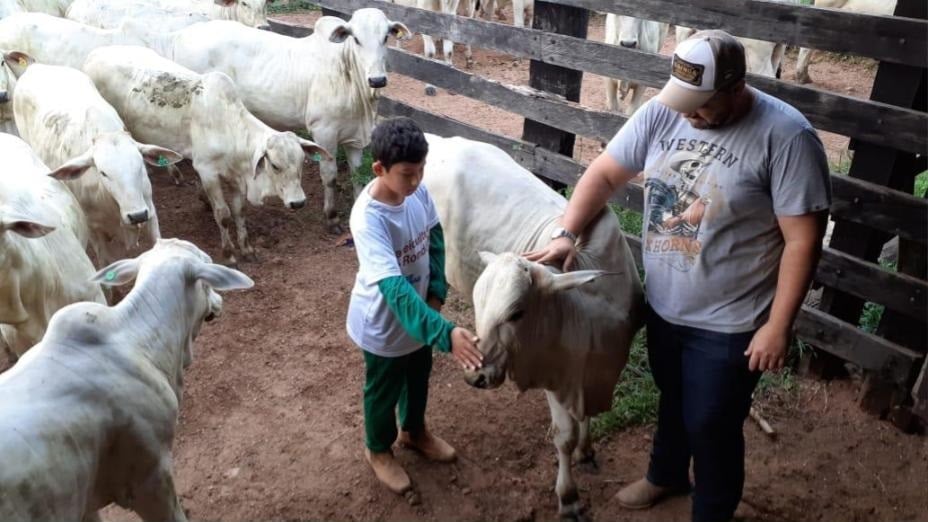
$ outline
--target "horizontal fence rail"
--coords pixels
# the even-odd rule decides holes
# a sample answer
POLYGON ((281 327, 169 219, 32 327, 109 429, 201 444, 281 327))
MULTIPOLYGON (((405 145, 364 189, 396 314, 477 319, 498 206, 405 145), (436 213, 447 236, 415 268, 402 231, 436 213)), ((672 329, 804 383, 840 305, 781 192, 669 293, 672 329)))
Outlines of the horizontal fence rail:
MULTIPOLYGON (((529 87, 512 86, 471 74, 438 61, 426 59, 403 50, 391 48, 389 52, 390 68, 393 72, 414 78, 569 132, 604 142, 609 140, 628 119, 622 115, 593 109, 529 87)), ((841 175, 832 175, 834 201, 830 210, 834 216, 909 239, 924 242, 928 237, 928 201, 879 185, 841 175)), ((301 37, 311 33, 310 28, 271 20, 272 30, 292 36, 301 37)), ((556 175, 549 170, 543 176, 554 179, 556 175)))
MULTIPOLYGON (((866 332, 815 309, 803 305, 795 326, 795 332, 800 338, 842 358, 878 373, 895 382, 901 382, 908 378, 909 373, 922 356, 918 353, 866 332)), ((557 181, 571 185, 576 184, 577 176, 567 172, 579 173, 583 167, 570 159, 520 140, 506 137, 387 98, 381 98, 378 110, 379 115, 386 117, 405 116, 413 118, 428 132, 444 136, 459 136, 492 144, 505 151, 526 169, 537 173, 549 171, 555 172, 557 181)), ((878 266, 826 249, 821 260, 816 280, 825 279, 838 285, 843 290, 857 294, 861 293, 857 285, 866 284, 866 290, 875 294, 885 294, 887 281, 906 288, 903 292, 909 296, 925 297, 928 293, 928 283, 906 276, 882 270, 878 266), (868 278, 877 280, 867 284, 868 278), (854 272, 853 278, 845 275, 854 272)), ((641 267, 641 241, 639 237, 623 232, 636 259, 636 263, 641 267)), ((641 187, 635 187, 623 196, 612 200, 624 204, 637 197, 640 212, 641 187)), ((912 306, 907 297, 905 305, 912 306)))
MULTIPOLYGON (((316 4, 347 15, 360 8, 373 7, 381 9, 391 18, 403 21, 414 31, 495 50, 515 56, 610 77, 627 79, 652 87, 661 87, 669 77, 671 58, 589 40, 480 20, 405 7, 377 0, 315 0, 316 4)), ((816 128, 908 152, 928 153, 928 114, 877 102, 858 99, 755 75, 748 75, 750 84, 791 104, 803 113, 816 128)))
MULTIPOLYGON (((878 16, 771 1, 755 0, 546 0, 554 3, 697 28, 725 30, 733 35, 829 51, 854 54, 890 62, 923 67, 928 66, 928 22, 918 19, 889 16, 878 16)), ((888 3, 892 0, 879 0, 888 3)))

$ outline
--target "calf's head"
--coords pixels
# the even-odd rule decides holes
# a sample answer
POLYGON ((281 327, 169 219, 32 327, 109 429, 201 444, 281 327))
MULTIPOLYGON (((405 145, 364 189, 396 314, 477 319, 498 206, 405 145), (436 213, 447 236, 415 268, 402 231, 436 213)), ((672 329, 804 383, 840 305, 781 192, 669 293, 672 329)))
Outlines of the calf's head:
POLYGON ((117 261, 99 271, 91 280, 106 286, 116 286, 128 283, 138 278, 139 282, 129 295, 136 291, 150 275, 159 287, 166 289, 171 288, 173 277, 182 280, 180 296, 174 293, 157 297, 158 306, 178 305, 174 309, 184 313, 183 319, 189 320, 190 330, 183 354, 183 367, 188 366, 192 360, 192 342, 197 337, 203 322, 219 316, 222 310, 222 297, 216 292, 250 288, 255 284, 248 276, 237 270, 213 263, 209 256, 192 243, 177 239, 158 239, 152 248, 135 258, 117 261), (181 299, 180 303, 170 303, 169 299, 181 299))
POLYGON ((267 18, 267 0, 214 0, 214 3, 225 9, 229 12, 224 18, 237 21, 247 26, 262 29, 269 29, 267 18))
POLYGON ((100 134, 94 138, 91 148, 57 168, 49 175, 59 180, 74 180, 93 167, 99 175, 99 182, 118 204, 122 223, 128 225, 142 224, 150 219, 154 210, 147 205, 151 198, 151 187, 144 164, 159 166, 167 166, 182 160, 181 155, 169 149, 136 143, 127 132, 114 132, 100 134))
POLYGON ((355 11, 348 23, 338 23, 331 31, 329 38, 331 42, 338 43, 344 42, 348 45, 353 47, 361 66, 365 73, 368 86, 375 89, 384 88, 387 84, 386 56, 388 39, 391 35, 398 39, 409 39, 413 35, 403 23, 389 20, 381 10, 374 8, 365 8, 355 11))
POLYGON ((299 137, 291 132, 275 132, 268 136, 263 146, 255 151, 252 162, 253 177, 247 184, 247 198, 252 205, 261 205, 266 197, 274 195, 278 196, 288 208, 295 210, 305 207, 306 197, 301 184, 302 167, 307 153, 321 155, 331 160, 331 156, 324 148, 313 142, 299 137))
POLYGON ((473 298, 477 335, 480 339, 478 346, 484 356, 483 367, 478 370, 465 372, 465 379, 470 385, 480 388, 495 388, 502 384, 514 358, 532 357, 531 351, 544 348, 544 337, 557 330, 552 322, 560 319, 561 313, 554 308, 558 305, 557 295, 592 281, 608 273, 598 270, 584 270, 559 274, 542 265, 528 261, 514 253, 494 254, 480 251, 480 256, 486 266, 474 285, 473 298))

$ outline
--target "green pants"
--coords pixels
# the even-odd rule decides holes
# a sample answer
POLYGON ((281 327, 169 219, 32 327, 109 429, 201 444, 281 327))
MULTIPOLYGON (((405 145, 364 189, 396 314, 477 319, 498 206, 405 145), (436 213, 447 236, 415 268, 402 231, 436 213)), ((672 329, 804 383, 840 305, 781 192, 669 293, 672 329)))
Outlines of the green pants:
POLYGON ((426 346, 412 353, 399 357, 382 357, 363 350, 366 365, 365 380, 363 395, 366 442, 367 448, 373 452, 384 452, 389 451, 397 436, 395 409, 399 409, 400 424, 403 430, 416 434, 424 428, 424 417, 428 395, 428 383, 432 366, 432 349, 426 346))

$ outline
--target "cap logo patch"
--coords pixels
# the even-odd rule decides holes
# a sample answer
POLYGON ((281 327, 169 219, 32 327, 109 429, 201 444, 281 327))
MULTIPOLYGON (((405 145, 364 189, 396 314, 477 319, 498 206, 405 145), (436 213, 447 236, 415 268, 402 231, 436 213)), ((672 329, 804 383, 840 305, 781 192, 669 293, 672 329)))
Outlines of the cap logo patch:
POLYGON ((698 87, 702 86, 703 75, 705 67, 704 65, 688 62, 675 54, 673 59, 672 68, 672 75, 678 79, 684 82, 698 87))

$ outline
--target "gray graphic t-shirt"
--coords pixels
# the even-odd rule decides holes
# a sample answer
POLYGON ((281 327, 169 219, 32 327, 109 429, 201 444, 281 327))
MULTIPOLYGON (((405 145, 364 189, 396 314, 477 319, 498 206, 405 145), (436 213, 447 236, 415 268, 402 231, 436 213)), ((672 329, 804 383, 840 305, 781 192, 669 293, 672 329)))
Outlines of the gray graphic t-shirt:
POLYGON ((752 89, 756 99, 749 113, 733 125, 714 130, 696 130, 682 116, 653 99, 639 109, 610 142, 606 151, 622 166, 645 174, 645 209, 642 251, 648 299, 655 312, 671 323, 730 333, 743 332, 758 328, 766 321, 776 288, 778 266, 784 243, 777 221, 777 216, 794 216, 827 209, 832 196, 826 154, 814 129, 797 110, 776 98, 752 89))

